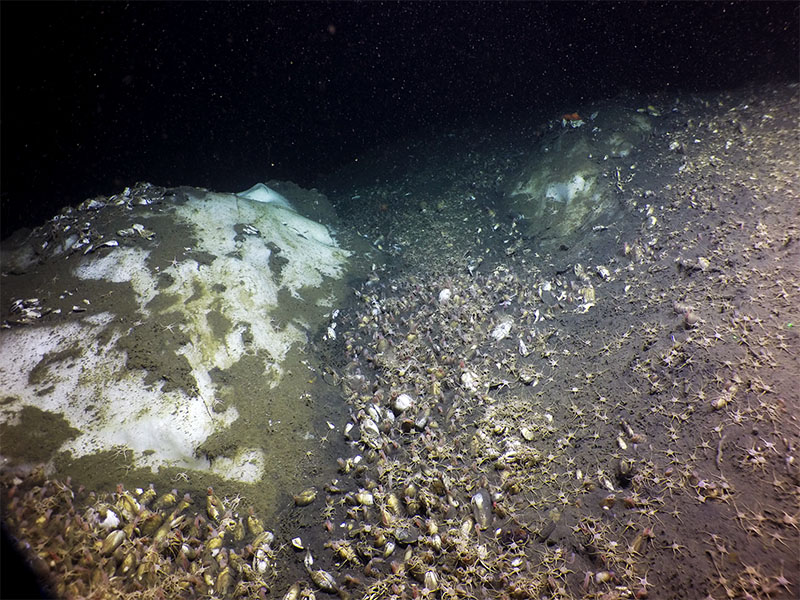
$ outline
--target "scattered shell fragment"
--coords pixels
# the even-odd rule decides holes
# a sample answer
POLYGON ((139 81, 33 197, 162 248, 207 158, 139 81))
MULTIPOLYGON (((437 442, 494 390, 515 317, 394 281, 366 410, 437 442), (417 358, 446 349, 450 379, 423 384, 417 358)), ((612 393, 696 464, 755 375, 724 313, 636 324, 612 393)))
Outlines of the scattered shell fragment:
POLYGON ((84 250, 83 254, 86 255, 99 249, 106 247, 116 247, 120 244, 117 240, 108 240, 95 245, 96 244, 91 244, 84 250))
POLYGON ((508 336, 511 330, 513 321, 512 317, 506 317, 498 323, 492 331, 491 336, 495 341, 499 341, 503 339, 508 336))
POLYGON ((608 490, 613 492, 615 489, 611 481, 607 477, 603 476, 602 475, 599 479, 601 484, 608 490))
POLYGON ((481 529, 487 529, 491 523, 492 511, 492 505, 489 493, 485 490, 480 490, 472 496, 471 501, 473 516, 477 525, 481 529))
POLYGON ((380 431, 376 423, 372 418, 366 418, 361 422, 360 429, 362 437, 368 440, 373 440, 380 437, 380 431))
POLYGON ((461 376, 461 382, 465 389, 472 392, 476 391, 478 387, 478 378, 473 372, 469 371, 464 371, 461 376))
POLYGON ((403 412, 409 409, 413 405, 413 400, 409 394, 404 393, 397 396, 394 401, 393 406, 394 410, 398 412, 403 412))
POLYGON ((373 494, 364 490, 362 490, 355 494, 355 498, 358 503, 365 506, 372 506, 374 503, 374 499, 373 494))

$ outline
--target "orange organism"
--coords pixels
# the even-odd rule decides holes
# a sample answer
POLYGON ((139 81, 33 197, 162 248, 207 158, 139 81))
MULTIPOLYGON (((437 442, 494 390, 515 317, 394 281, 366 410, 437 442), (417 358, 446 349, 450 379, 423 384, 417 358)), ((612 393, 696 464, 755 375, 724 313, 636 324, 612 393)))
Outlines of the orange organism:
POLYGON ((568 114, 564 114, 561 118, 565 121, 578 121, 582 120, 578 113, 574 112, 575 113, 568 114))

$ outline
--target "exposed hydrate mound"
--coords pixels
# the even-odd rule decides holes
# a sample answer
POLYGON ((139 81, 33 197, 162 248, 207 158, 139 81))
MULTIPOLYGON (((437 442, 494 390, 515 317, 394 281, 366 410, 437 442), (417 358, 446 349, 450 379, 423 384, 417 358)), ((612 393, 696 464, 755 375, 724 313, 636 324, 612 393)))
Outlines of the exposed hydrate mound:
POLYGON ((231 430, 246 410, 249 397, 263 406, 259 393, 281 385, 287 370, 299 369, 291 350, 306 344, 308 332, 320 328, 342 291, 339 281, 348 271, 350 252, 339 247, 328 228, 297 213, 284 197, 262 184, 254 189, 263 195, 270 191, 270 201, 247 195, 220 194, 189 188, 169 190, 144 183, 109 198, 94 198, 66 211, 32 233, 28 239, 2 255, 8 274, 6 289, 12 294, 0 345, 0 369, 6 401, 2 416, 5 432, 4 454, 25 454, 24 430, 36 424, 19 418, 23 409, 31 406, 63 416, 70 432, 57 452, 71 455, 71 460, 125 448, 132 467, 208 470, 227 479, 254 483, 265 474, 265 449, 240 440, 221 454, 207 452, 209 438, 231 430), (246 389, 242 380, 229 376, 245 363, 264 384, 246 389))

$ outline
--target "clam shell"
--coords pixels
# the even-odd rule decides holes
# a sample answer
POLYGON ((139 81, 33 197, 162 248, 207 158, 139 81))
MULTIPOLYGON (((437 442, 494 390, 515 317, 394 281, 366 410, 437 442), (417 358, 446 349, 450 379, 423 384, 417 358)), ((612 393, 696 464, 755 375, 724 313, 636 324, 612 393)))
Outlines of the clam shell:
POLYGON ((297 506, 301 507, 306 506, 310 504, 316 499, 317 495, 317 490, 313 487, 305 490, 294 496, 294 501, 297 506))
POLYGON ((101 553, 105 556, 111 556, 126 538, 126 533, 122 530, 113 530, 104 540, 101 547, 101 553))
POLYGON ((338 593, 339 589, 334 577, 326 571, 322 570, 317 570, 315 571, 311 571, 310 576, 315 585, 325 592, 332 593, 338 593))
POLYGON ((374 499, 373 494, 364 490, 362 490, 355 494, 355 498, 358 503, 365 506, 372 506, 374 503, 374 499))
POLYGON ((491 523, 492 517, 492 504, 488 491, 481 489, 472 496, 471 501, 473 516, 477 525, 481 529, 487 529, 491 523))
POLYGON ((409 409, 413 404, 413 400, 409 394, 404 393, 399 395, 395 399, 393 403, 393 408, 396 412, 400 413, 405 411, 409 409))

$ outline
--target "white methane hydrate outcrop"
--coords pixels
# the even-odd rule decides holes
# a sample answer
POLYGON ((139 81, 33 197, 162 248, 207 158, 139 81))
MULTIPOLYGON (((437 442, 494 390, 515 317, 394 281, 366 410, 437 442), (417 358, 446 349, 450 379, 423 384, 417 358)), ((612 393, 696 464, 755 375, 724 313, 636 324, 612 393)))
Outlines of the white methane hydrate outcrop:
POLYGON ((633 112, 611 103, 589 108, 587 121, 570 114, 552 122, 550 128, 531 149, 529 161, 522 167, 517 175, 508 178, 504 184, 509 209, 520 218, 526 234, 559 246, 564 238, 601 219, 611 220, 619 202, 618 196, 635 172, 637 151, 646 144, 655 126, 655 111, 633 112))
MULTIPOLYGON (((244 359, 256 364, 262 380, 272 387, 280 385, 288 367, 283 363, 294 347, 303 346, 341 299, 342 281, 350 266, 350 252, 340 247, 327 226, 297 212, 288 197, 261 183, 240 194, 216 193, 194 188, 167 189, 141 183, 112 197, 89 200, 58 215, 24 239, 5 246, 1 256, 6 296, 12 307, 0 331, 0 424, 6 430, 20 425, 30 409, 62 418, 72 432, 56 451, 75 459, 106 451, 124 451, 138 467, 204 470, 235 481, 256 482, 264 475, 265 452, 255 445, 211 457, 197 451, 211 436, 230 427, 240 417, 235 403, 219 401, 220 389, 229 384, 224 375, 244 359), (278 317, 287 305, 291 305, 290 317, 278 317)), ((316 202, 325 202, 323 195, 288 186, 316 202)))

